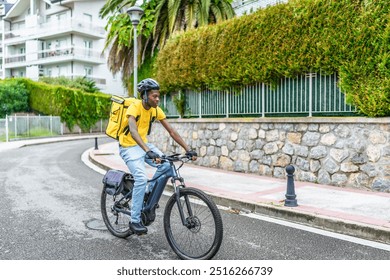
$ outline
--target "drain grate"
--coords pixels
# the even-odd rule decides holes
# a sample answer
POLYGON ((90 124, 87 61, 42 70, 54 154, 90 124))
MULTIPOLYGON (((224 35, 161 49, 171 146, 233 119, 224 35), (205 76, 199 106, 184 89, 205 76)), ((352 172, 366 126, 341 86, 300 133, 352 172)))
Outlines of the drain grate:
POLYGON ((96 219, 91 219, 85 223, 87 228, 94 230, 107 230, 106 226, 102 220, 96 219))

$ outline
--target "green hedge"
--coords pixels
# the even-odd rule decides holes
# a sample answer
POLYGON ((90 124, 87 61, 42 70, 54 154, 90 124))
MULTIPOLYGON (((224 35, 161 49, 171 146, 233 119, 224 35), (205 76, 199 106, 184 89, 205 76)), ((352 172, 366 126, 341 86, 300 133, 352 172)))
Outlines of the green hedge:
POLYGON ((218 24, 183 33, 171 38, 164 49, 160 51, 156 64, 156 77, 165 91, 176 91, 182 89, 196 89, 206 85, 213 89, 223 89, 262 82, 275 85, 284 77, 295 77, 299 74, 310 72, 339 73, 341 89, 347 94, 348 100, 356 106, 361 113, 370 116, 390 116, 390 31, 389 12, 390 6, 388 0, 290 0, 290 2, 269 7, 248 15, 218 24))
POLYGON ((29 107, 28 104, 28 94, 24 84, 14 80, 1 80, 0 85, 0 118, 4 118, 5 116, 16 112, 27 111, 29 107))
POLYGON ((80 90, 58 86, 50 85, 40 82, 35 82, 31 80, 22 78, 16 79, 17 80, 25 85, 26 88, 29 95, 29 105, 32 110, 47 115, 61 116, 61 121, 66 123, 67 127, 71 130, 73 129, 74 125, 78 125, 82 130, 87 131, 96 124, 99 119, 108 119, 111 101, 110 100, 111 96, 103 93, 87 93, 80 90))

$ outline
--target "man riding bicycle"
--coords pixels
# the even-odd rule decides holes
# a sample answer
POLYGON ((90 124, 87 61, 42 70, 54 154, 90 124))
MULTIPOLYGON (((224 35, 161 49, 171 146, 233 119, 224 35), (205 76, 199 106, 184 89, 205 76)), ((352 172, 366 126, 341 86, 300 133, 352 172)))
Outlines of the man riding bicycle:
POLYGON ((145 166, 145 162, 152 166, 158 168, 153 178, 155 178, 166 172, 170 167, 169 163, 161 163, 161 157, 163 154, 159 149, 152 144, 148 143, 147 136, 150 132, 151 124, 155 119, 159 121, 177 143, 185 149, 186 155, 195 160, 197 156, 196 152, 190 149, 175 129, 168 122, 165 114, 158 105, 160 94, 159 90, 161 86, 154 80, 150 78, 141 81, 137 86, 137 88, 142 100, 138 100, 131 104, 125 113, 129 120, 129 130, 119 136, 119 149, 120 155, 128 167, 135 180, 133 189, 131 211, 130 229, 137 234, 143 234, 147 233, 147 228, 142 224, 141 217, 141 212, 147 184, 147 178, 145 166))

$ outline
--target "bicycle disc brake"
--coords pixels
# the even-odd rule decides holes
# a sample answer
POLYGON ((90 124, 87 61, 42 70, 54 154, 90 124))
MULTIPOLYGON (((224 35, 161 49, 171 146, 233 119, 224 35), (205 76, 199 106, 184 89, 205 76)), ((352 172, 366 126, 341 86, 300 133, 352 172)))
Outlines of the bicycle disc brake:
POLYGON ((193 216, 191 217, 187 217, 186 220, 187 224, 187 228, 192 232, 195 233, 200 231, 201 227, 201 223, 198 217, 197 216, 193 216))

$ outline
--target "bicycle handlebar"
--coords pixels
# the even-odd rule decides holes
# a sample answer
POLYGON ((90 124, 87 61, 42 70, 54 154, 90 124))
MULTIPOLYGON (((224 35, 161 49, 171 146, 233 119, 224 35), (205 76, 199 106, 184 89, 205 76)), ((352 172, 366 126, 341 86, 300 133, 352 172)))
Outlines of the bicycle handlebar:
MULTIPOLYGON (((170 162, 174 162, 181 161, 183 162, 183 158, 184 159, 192 160, 192 157, 184 154, 185 155, 179 154, 175 154, 171 155, 163 155, 160 157, 161 161, 162 162, 166 162, 166 161, 170 162)), ((150 159, 147 155, 145 156, 150 159)))
POLYGON ((183 159, 186 159, 191 160, 191 157, 186 155, 176 154, 172 154, 174 155, 164 155, 161 157, 162 161, 162 162, 167 161, 172 162, 183 161, 183 159))

